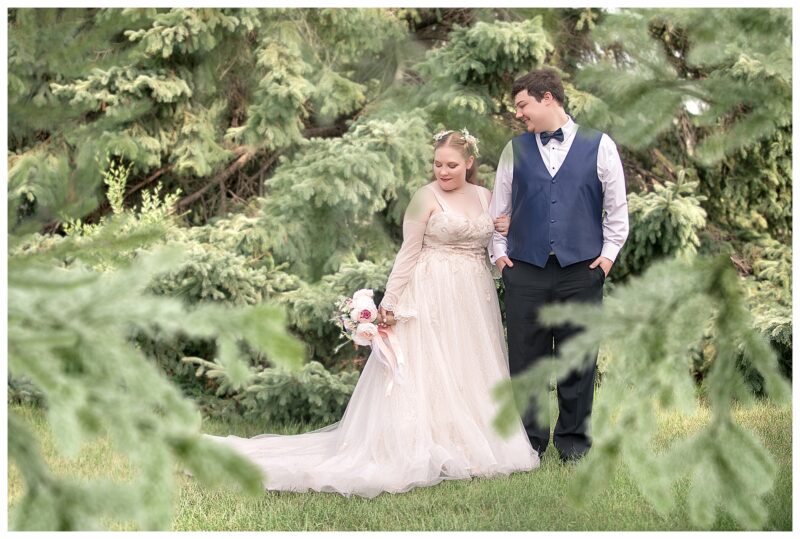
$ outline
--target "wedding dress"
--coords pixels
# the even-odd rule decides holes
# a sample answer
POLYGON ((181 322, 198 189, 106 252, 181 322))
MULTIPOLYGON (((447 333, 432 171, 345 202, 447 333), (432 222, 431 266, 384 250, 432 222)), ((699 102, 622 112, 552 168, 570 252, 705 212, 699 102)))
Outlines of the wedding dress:
POLYGON ((496 433, 491 423, 498 409, 491 396, 492 387, 510 376, 499 304, 486 251, 494 227, 484 198, 476 186, 466 183, 463 200, 482 212, 475 217, 449 210, 435 183, 425 186, 442 208, 423 222, 406 215, 403 228, 404 240, 389 279, 383 305, 390 304, 400 321, 393 328, 406 362, 404 377, 390 385, 391 374, 371 353, 340 422, 299 436, 264 434, 252 438, 205 436, 229 446, 257 464, 265 474, 264 487, 269 490, 336 492, 372 498, 382 492, 397 493, 447 480, 500 475, 537 468, 539 460, 520 423, 506 440, 496 433))

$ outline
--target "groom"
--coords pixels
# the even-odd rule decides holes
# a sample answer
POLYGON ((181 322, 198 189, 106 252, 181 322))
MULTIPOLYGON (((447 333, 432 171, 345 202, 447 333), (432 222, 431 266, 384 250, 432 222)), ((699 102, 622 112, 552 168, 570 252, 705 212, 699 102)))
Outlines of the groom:
MULTIPOLYGON (((628 219, 625 184, 622 165, 616 146, 606 134, 577 125, 564 110, 564 90, 559 74, 551 69, 537 69, 515 80, 511 92, 518 119, 525 123, 527 132, 511 140, 504 149, 499 162, 490 209, 493 218, 510 213, 511 221, 507 238, 495 232, 490 247, 490 256, 501 272, 505 287, 505 301, 510 372, 514 375, 556 352, 564 341, 581 329, 573 326, 546 327, 538 321, 538 312, 544 305, 567 301, 602 303, 604 282, 628 234, 628 219)), ((594 352, 589 369, 572 372, 557 383, 559 414, 554 430, 553 442, 562 460, 579 459, 590 449, 591 441, 588 430, 592 405, 597 352, 594 352)), ((536 404, 532 403, 522 419, 532 445, 541 456, 550 443, 550 426, 536 422, 536 404)))

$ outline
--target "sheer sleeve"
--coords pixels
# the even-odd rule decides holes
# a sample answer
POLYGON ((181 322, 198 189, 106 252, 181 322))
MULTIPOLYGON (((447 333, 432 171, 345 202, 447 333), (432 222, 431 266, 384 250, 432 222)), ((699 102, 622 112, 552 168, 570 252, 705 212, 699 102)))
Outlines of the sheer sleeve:
POLYGON ((431 202, 426 189, 423 187, 416 192, 409 205, 404 216, 403 229, 403 243, 396 257, 386 285, 385 293, 380 305, 387 310, 394 311, 401 296, 411 276, 423 245, 423 239, 431 209, 431 202))

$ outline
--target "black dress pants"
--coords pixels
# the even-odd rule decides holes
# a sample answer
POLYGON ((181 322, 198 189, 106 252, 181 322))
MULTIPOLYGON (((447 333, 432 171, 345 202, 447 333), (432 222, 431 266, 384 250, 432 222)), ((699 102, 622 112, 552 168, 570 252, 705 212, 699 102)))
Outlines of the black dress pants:
MULTIPOLYGON (((561 267, 555 256, 551 254, 544 269, 512 258, 513 267, 504 267, 502 274, 505 287, 505 301, 510 372, 512 376, 530 367, 543 358, 551 357, 567 339, 582 329, 571 324, 554 327, 543 326, 538 319, 539 309, 548 304, 572 301, 591 303, 602 303, 605 274, 601 267, 589 269, 592 259, 561 267)), ((597 353, 596 349, 592 354, 590 367, 579 372, 574 370, 557 382, 559 413, 553 436, 553 442, 562 459, 579 458, 589 450, 591 442, 588 432, 593 398, 597 353)), ((523 416, 523 423, 532 445, 542 455, 549 444, 550 434, 549 425, 540 425, 536 420, 536 404, 532 400, 523 416)))

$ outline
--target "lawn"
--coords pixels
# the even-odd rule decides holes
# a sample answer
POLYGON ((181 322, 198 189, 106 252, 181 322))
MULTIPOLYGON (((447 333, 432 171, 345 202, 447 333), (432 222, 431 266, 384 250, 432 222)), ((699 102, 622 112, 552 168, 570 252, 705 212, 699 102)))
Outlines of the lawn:
MULTIPOLYGON (((625 472, 620 472, 612 485, 582 508, 575 508, 563 493, 575 472, 573 466, 560 463, 551 446, 537 470, 504 478, 450 481, 398 495, 383 494, 371 500, 356 497, 346 498, 337 494, 266 492, 254 498, 228 489, 209 490, 190 477, 178 474, 178 489, 173 522, 173 530, 475 530, 692 530, 684 504, 679 502, 672 514, 662 517, 648 505, 625 472)), ((765 530, 792 530, 791 407, 762 402, 748 408, 736 408, 735 416, 742 424, 754 430, 776 459, 779 469, 774 490, 766 497, 770 515, 765 530)), ((129 480, 133 473, 125 458, 112 452, 107 441, 96 441, 86 445, 78 457, 71 461, 58 456, 41 410, 11 405, 10 409, 21 415, 40 437, 44 457, 56 473, 86 478, 108 477, 121 481, 129 480)), ((656 444, 661 447, 701 427, 708 418, 708 411, 702 408, 695 416, 664 415, 661 419, 656 444)), ((208 433, 248 436, 267 431, 293 433, 308 429, 299 425, 278 428, 237 422, 229 423, 207 420, 203 428, 208 433)), ((10 508, 21 495, 23 486, 19 473, 11 462, 8 474, 10 508)), ((736 530, 740 527, 722 511, 712 530, 736 530)), ((108 522, 109 529, 131 529, 124 523, 108 522)), ((686 489, 684 484, 677 485, 680 500, 686 489)))

